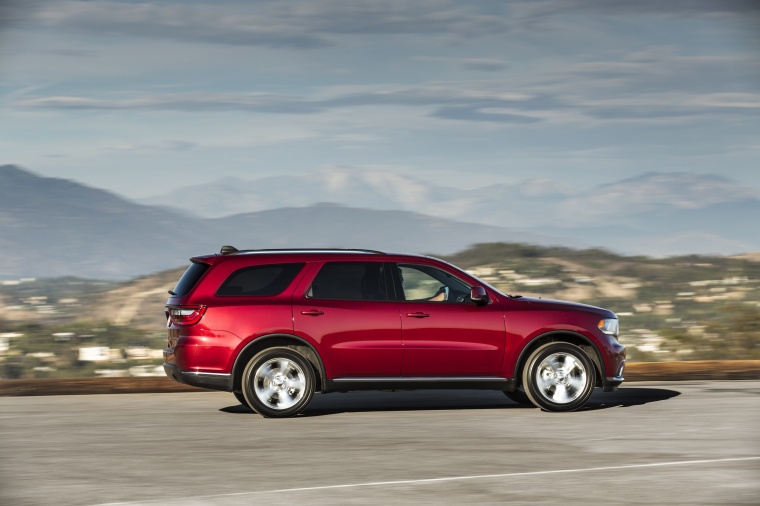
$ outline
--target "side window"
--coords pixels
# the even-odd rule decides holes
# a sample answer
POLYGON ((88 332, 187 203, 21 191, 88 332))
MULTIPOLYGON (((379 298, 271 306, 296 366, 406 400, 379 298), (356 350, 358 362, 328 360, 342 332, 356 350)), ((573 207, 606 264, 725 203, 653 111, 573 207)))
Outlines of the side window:
POLYGON ((289 263, 287 264, 276 264, 248 267, 240 269, 232 273, 224 282, 217 291, 217 296, 272 296, 282 293, 290 284, 303 267, 305 263, 289 263))
POLYGON ((464 302, 468 300, 470 287, 459 279, 446 272, 431 266, 422 265, 398 264, 398 275, 401 282, 404 300, 409 301, 438 302, 464 302))
POLYGON ((192 263, 184 273, 175 287, 172 291, 178 296, 183 296, 188 294, 195 286, 203 275, 208 270, 209 265, 201 263, 192 263))
POLYGON ((375 300, 387 300, 388 296, 386 287, 385 266, 380 262, 328 262, 321 269, 314 280, 306 296, 315 299, 375 300))

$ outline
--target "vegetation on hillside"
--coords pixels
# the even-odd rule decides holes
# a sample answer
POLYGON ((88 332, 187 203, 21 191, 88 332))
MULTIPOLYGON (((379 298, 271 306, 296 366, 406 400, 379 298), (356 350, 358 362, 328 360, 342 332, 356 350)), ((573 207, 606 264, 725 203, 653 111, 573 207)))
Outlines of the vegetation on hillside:
POLYGON ((630 359, 642 361, 719 359, 760 359, 760 262, 745 259, 725 257, 688 256, 664 258, 628 257, 597 249, 577 250, 561 247, 544 247, 521 244, 489 243, 477 245, 445 259, 472 272, 506 293, 520 294, 565 299, 605 307, 616 312, 621 320, 621 341, 628 346, 630 359))

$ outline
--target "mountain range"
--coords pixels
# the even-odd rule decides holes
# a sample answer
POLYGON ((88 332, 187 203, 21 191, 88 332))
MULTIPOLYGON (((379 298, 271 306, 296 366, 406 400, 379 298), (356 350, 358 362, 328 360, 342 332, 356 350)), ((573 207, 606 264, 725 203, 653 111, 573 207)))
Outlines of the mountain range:
POLYGON ((145 204, 171 206, 199 216, 214 217, 284 207, 301 207, 329 201, 344 206, 408 211, 453 220, 517 229, 521 232, 512 238, 516 241, 528 241, 525 231, 560 240, 562 244, 601 247, 621 253, 660 256, 688 254, 730 254, 760 250, 760 226, 751 217, 760 215, 760 194, 721 176, 684 173, 649 173, 577 191, 546 179, 531 179, 515 184, 498 184, 476 189, 455 188, 384 170, 360 170, 342 167, 326 167, 303 175, 275 176, 255 180, 223 179, 213 183, 180 188, 164 195, 142 200, 145 204))
POLYGON ((565 240, 534 233, 481 224, 465 223, 409 212, 346 207, 333 204, 321 204, 305 207, 289 207, 217 218, 189 217, 185 211, 135 203, 111 193, 64 179, 41 177, 12 165, 0 166, 0 278, 70 276, 110 279, 125 279, 186 264, 188 257, 215 252, 224 244, 233 244, 240 248, 353 247, 395 251, 453 253, 477 242, 520 240, 540 244, 560 244, 565 240))
POLYGON ((42 177, 13 165, 0 166, 0 278, 70 276, 123 279, 184 265, 190 256, 217 251, 223 243, 243 248, 310 247, 353 247, 447 255, 479 242, 518 242, 576 247, 600 247, 627 254, 667 255, 682 254, 733 254, 760 250, 760 225, 751 216, 760 216, 760 200, 745 188, 721 177, 652 173, 576 193, 548 181, 534 180, 515 185, 499 185, 473 190, 456 189, 389 172, 325 169, 303 176, 281 176, 256 180, 230 180, 182 189, 147 201, 133 202, 115 194, 63 179, 42 177))

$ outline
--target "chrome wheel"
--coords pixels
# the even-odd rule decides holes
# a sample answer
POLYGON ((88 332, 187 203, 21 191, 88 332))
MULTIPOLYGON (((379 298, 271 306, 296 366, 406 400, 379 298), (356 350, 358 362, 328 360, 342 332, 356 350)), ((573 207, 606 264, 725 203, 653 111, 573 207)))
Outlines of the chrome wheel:
POLYGON ((522 385, 526 395, 532 404, 546 411, 571 411, 579 409, 586 403, 593 393, 597 375, 593 362, 580 347, 564 342, 551 342, 541 346, 531 353, 522 372, 522 385))
POLYGON ((263 416, 276 418, 294 416, 303 411, 309 403, 314 393, 315 387, 315 379, 314 370, 308 360, 294 349, 282 347, 275 347, 263 350, 251 359, 244 370, 241 385, 244 396, 250 407, 256 412, 263 416))
POLYGON ((285 358, 275 358, 267 361, 256 370, 253 380, 255 394, 260 401, 271 409, 286 410, 297 404, 304 396, 306 384, 306 376, 301 367, 292 360, 285 358))
POLYGON ((541 361, 538 367, 538 374, 536 381, 539 393, 549 401, 559 404, 567 404, 579 398, 587 385, 587 372, 583 364, 572 355, 564 353, 553 353, 541 361))

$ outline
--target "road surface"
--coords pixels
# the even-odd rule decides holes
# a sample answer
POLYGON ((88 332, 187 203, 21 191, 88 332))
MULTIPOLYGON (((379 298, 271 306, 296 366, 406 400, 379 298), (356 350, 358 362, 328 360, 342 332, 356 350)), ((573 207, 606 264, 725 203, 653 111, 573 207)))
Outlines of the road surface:
POLYGON ((359 392, 316 396, 304 416, 282 420, 264 419, 239 405, 231 394, 216 392, 0 398, 0 505, 211 505, 290 504, 361 505, 518 504, 546 505, 595 504, 697 505, 760 504, 760 381, 695 382, 631 383, 616 393, 596 393, 586 410, 561 415, 515 405, 499 392, 466 391, 359 392))

